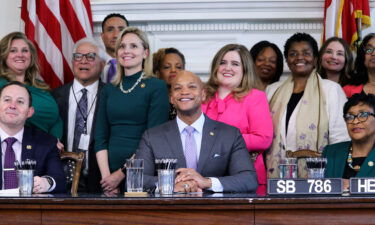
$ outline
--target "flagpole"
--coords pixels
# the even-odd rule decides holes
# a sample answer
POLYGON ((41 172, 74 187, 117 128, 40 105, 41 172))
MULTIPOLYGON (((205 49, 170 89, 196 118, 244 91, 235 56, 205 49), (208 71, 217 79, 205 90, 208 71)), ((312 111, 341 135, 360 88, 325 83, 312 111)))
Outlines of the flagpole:
POLYGON ((355 47, 358 49, 360 45, 362 38, 362 19, 363 18, 359 17, 357 19, 356 17, 357 29, 357 35, 358 37, 356 41, 355 42, 355 47))

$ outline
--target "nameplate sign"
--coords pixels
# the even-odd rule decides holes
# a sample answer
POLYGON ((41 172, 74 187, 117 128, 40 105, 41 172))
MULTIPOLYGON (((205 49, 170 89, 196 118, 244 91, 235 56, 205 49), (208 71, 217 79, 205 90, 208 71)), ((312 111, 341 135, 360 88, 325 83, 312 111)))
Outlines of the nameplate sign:
POLYGON ((375 194, 375 178, 350 178, 350 193, 353 194, 375 194))
POLYGON ((329 194, 342 194, 342 182, 341 178, 332 178, 330 179, 268 179, 268 194, 273 195, 296 195, 301 194, 305 195, 314 194, 322 195, 329 194))

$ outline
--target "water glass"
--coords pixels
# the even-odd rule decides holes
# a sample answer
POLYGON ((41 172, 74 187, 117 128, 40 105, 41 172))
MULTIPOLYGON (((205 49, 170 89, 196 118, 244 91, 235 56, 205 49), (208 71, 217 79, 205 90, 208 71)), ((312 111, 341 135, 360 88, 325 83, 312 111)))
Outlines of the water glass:
POLYGON ((306 158, 306 163, 308 171, 308 178, 319 179, 324 178, 325 168, 327 161, 327 159, 325 158, 306 158))
POLYGON ((24 169, 20 170, 16 170, 16 172, 18 180, 19 188, 19 192, 20 196, 30 196, 32 195, 33 187, 34 174, 34 170, 24 169))
POLYGON ((175 171, 176 170, 170 169, 159 169, 158 172, 158 185, 159 193, 162 195, 169 195, 173 194, 174 187, 175 171))
POLYGON ((127 192, 143 192, 143 177, 144 163, 143 159, 128 159, 125 164, 127 173, 126 171, 127 177, 126 175, 127 192))
POLYGON ((298 169, 297 162, 297 158, 287 158, 279 160, 279 164, 280 178, 287 179, 293 178, 297 178, 297 173, 298 169))

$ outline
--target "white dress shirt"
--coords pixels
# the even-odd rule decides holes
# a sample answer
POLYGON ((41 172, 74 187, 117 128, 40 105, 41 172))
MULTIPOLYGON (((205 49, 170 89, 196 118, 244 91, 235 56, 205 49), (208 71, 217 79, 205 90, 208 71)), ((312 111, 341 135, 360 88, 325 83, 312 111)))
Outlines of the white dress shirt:
MULTIPOLYGON (((203 132, 203 128, 205 120, 205 117, 203 113, 201 113, 200 117, 192 124, 190 126, 194 128, 195 129, 193 133, 196 142, 197 148, 197 161, 198 163, 199 159, 201 147, 203 132)), ((187 134, 187 133, 184 129, 189 125, 185 123, 178 116, 177 115, 176 120, 180 134, 183 150, 185 156, 185 142, 187 134)), ((216 192, 221 192, 223 191, 223 187, 221 183, 218 178, 213 177, 209 177, 209 179, 211 179, 212 186, 207 190, 210 190, 216 192)))
POLYGON ((82 90, 84 87, 87 91, 88 108, 87 109, 89 114, 87 120, 87 134, 90 135, 92 126, 93 120, 96 104, 99 81, 97 81, 92 84, 85 87, 75 79, 74 80, 72 86, 70 90, 69 100, 68 123, 67 147, 67 151, 72 151, 74 135, 76 115, 77 106, 82 96, 82 90), (73 92, 74 89, 74 94, 73 92))
MULTIPOLYGON (((5 154, 7 146, 7 144, 5 141, 5 139, 9 137, 13 137, 16 138, 17 141, 12 145, 13 150, 15 154, 15 160, 21 162, 22 150, 22 144, 23 138, 24 128, 23 128, 17 133, 13 136, 9 136, 4 130, 0 128, 1 151, 2 155, 2 168, 4 168, 5 158, 5 154)), ((53 181, 53 185, 49 188, 48 192, 50 192, 54 190, 56 186, 56 184, 55 180, 51 177, 50 177, 53 181)), ((2 170, 2 189, 4 189, 4 170, 2 170)))

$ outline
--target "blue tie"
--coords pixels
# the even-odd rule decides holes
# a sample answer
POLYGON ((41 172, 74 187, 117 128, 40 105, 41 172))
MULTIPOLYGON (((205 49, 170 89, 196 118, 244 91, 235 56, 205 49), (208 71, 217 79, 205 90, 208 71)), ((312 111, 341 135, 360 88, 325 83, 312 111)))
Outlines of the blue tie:
POLYGON ((82 91, 82 96, 77 106, 76 113, 75 128, 74 132, 73 149, 71 149, 75 152, 79 152, 78 148, 80 140, 82 134, 85 133, 87 116, 88 101, 87 100, 87 89, 84 88, 80 90, 82 91))
POLYGON ((112 59, 109 61, 110 65, 107 73, 107 83, 110 83, 115 75, 116 73, 116 59, 112 59))

